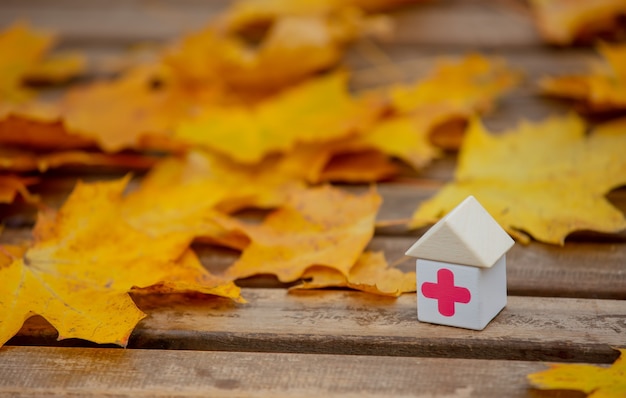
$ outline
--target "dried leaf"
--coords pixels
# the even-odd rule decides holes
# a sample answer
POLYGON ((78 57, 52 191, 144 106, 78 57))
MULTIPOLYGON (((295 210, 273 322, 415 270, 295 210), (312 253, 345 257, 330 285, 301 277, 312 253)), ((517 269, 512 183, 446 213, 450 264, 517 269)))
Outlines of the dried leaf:
POLYGON ((23 79, 28 82, 45 83, 63 83, 83 73, 86 68, 87 60, 82 54, 74 53, 61 53, 49 56, 26 71, 25 75, 23 79))
MULTIPOLYGON (((433 127, 430 123, 436 120, 437 111, 427 113, 427 117, 422 117, 422 112, 403 116, 398 116, 384 120, 363 134, 353 139, 354 145, 377 150, 389 156, 401 159, 411 166, 416 170, 420 170, 434 159, 440 156, 440 151, 431 144, 429 137, 433 127)), ((443 119, 451 117, 452 113, 444 112, 443 119)))
POLYGON ((96 141, 101 148, 108 152, 114 152, 128 148, 142 148, 142 138, 150 134, 157 135, 169 135, 178 119, 187 114, 190 105, 186 95, 178 85, 169 80, 167 73, 149 68, 141 68, 129 72, 116 80, 99 82, 70 90, 59 104, 59 118, 62 119, 68 132, 96 141))
MULTIPOLYGON (((42 213, 34 230, 35 243, 27 249, 3 246, 1 251, 5 257, 0 268, 0 297, 12 299, 0 301, 0 312, 4 315, 0 322, 0 345, 5 342, 18 331, 25 320, 35 314, 43 316, 59 331, 59 339, 76 337, 100 343, 111 343, 126 345, 130 332, 144 315, 136 307, 127 293, 134 288, 142 288, 168 282, 171 275, 176 283, 182 283, 180 272, 176 271, 177 263, 189 245, 192 237, 181 233, 148 234, 129 225, 120 215, 121 195, 128 181, 128 178, 112 182, 78 185, 57 214, 42 213)), ((208 286, 203 286, 203 280, 195 276, 188 282, 202 292, 215 287, 215 294, 237 291, 233 288, 223 288, 215 285, 210 277, 208 286)), ((197 270, 189 275, 197 275, 197 270)))
MULTIPOLYGON (((39 182, 39 178, 27 177, 21 177, 13 175, 0 175, 0 203, 11 203, 14 201, 18 194, 20 194, 24 200, 30 203, 35 203, 41 199, 36 195, 31 194, 28 190, 28 186, 39 182)), ((2 164, 2 160, 0 156, 0 167, 2 164)))
POLYGON ((0 144, 27 149, 42 150, 66 150, 92 148, 96 146, 94 141, 80 136, 68 133, 63 124, 57 117, 59 113, 55 110, 49 110, 36 106, 25 109, 7 109, 4 115, 0 111, 0 144), (46 112, 52 112, 54 115, 47 115, 46 112))
POLYGON ((178 43, 168 48, 163 56, 165 64, 171 66, 179 78, 193 84, 215 84, 237 89, 250 90, 275 90, 290 84, 294 84, 315 73, 335 66, 340 59, 345 43, 356 38, 365 27, 362 14, 353 12, 344 12, 326 16, 292 16, 279 19, 270 28, 259 44, 253 48, 240 38, 216 32, 212 25, 199 32, 187 36, 178 43))
POLYGON ((359 258, 355 265, 351 268, 347 277, 336 269, 320 266, 315 266, 308 269, 302 276, 303 283, 291 289, 313 289, 329 287, 346 287, 380 295, 397 297, 404 293, 416 291, 416 279, 415 272, 404 273, 398 269, 390 268, 382 252, 365 252, 359 258))
POLYGON ((52 35, 32 30, 26 23, 16 23, 0 33, 0 54, 4 54, 0 58, 0 97, 3 102, 21 102, 26 100, 33 94, 22 85, 24 78, 27 74, 38 62, 53 44, 54 39, 52 35))
POLYGON ((386 179, 396 175, 399 171, 397 166, 390 161, 388 157, 377 151, 369 151, 351 153, 346 153, 333 157, 326 165, 317 178, 320 181, 346 182, 353 183, 378 181, 386 179))
POLYGON ((550 369, 528 375, 527 377, 529 381, 533 386, 542 390, 571 390, 582 391, 591 398, 616 398, 626 396, 626 362, 624 359, 626 356, 626 349, 618 349, 620 356, 610 367, 602 367, 594 365, 578 364, 556 364, 550 365, 550 369))
POLYGON ((600 44, 599 50, 606 60, 606 64, 587 75, 574 75, 546 78, 540 81, 540 87, 544 94, 574 100, 587 111, 596 113, 607 112, 626 112, 626 71, 626 45, 618 45, 600 44))
POLYGON ((356 99, 350 96, 346 87, 346 76, 342 74, 334 74, 329 76, 318 78, 294 87, 253 107, 221 107, 207 108, 197 118, 182 122, 176 130, 175 137, 191 145, 203 147, 220 152, 239 162, 246 163, 255 163, 272 153, 290 151, 298 142, 303 143, 323 142, 348 136, 366 128, 374 122, 382 110, 379 103, 368 98, 356 99))
POLYGON ((259 225, 241 225, 242 231, 250 237, 251 243, 243 252, 239 260, 226 271, 227 276, 234 278, 243 278, 258 274, 274 274, 283 282, 290 282, 299 279, 307 268, 316 265, 331 267, 347 275, 374 233, 374 221, 381 199, 374 190, 360 196, 351 195, 334 188, 327 186, 294 193, 284 205, 272 213, 259 225))
POLYGON ((580 0, 531 0, 530 4, 533 10, 539 30, 546 41, 554 44, 567 45, 575 42, 590 41, 598 36, 613 33, 620 28, 620 17, 626 15, 626 3, 622 0, 596 0, 592 1, 580 0))
POLYGON ((0 148, 0 170, 4 170, 14 172, 20 172, 35 171, 44 172, 50 169, 72 166, 87 166, 108 167, 139 170, 151 168, 156 162, 156 158, 147 155, 133 154, 104 154, 96 152, 79 151, 38 152, 6 148, 8 149, 0 148))
POLYGON ((392 87, 390 92, 395 108, 401 112, 409 112, 424 106, 434 108, 438 106, 448 108, 451 112, 462 114, 487 111, 492 107, 494 100, 519 83, 520 77, 519 73, 511 70, 503 60, 495 59, 491 60, 478 54, 471 54, 457 61, 449 60, 440 61, 436 68, 427 76, 410 87, 406 87, 399 85, 392 87))
MULTIPOLYGON (((393 150, 386 152, 402 159, 418 170, 439 153, 424 141, 427 137, 432 144, 447 150, 458 150, 467 120, 473 115, 490 111, 496 99, 519 83, 520 74, 512 70, 500 59, 491 60, 474 53, 456 61, 443 60, 425 77, 409 87, 398 85, 390 87, 390 95, 395 109, 402 114, 401 119, 384 129, 396 130, 400 128, 405 134, 395 131, 395 139, 388 142, 384 139, 378 141, 384 146, 394 145, 393 150), (440 127, 455 127, 451 132, 440 127)), ((383 137, 393 131, 384 131, 379 134, 383 137)))
POLYGON ((520 125, 517 130, 501 135, 489 135, 478 121, 473 122, 462 147, 454 182, 447 185, 434 197, 423 203, 413 215, 411 226, 417 227, 436 222, 469 195, 474 195, 490 213, 509 233, 522 240, 527 240, 524 231, 540 241, 556 244, 563 244, 565 237, 573 231, 590 230, 610 233, 626 229, 626 220, 623 214, 609 203, 603 195, 626 182, 626 158, 622 155, 626 144, 623 123, 615 123, 596 129, 589 137, 585 136, 585 122, 573 115, 560 118, 553 118, 537 124, 525 123, 520 125))
POLYGON ((248 207, 271 208, 280 205, 290 193, 305 188, 301 178, 291 172, 291 165, 283 165, 279 159, 268 159, 261 163, 249 166, 238 164, 218 155, 202 151, 196 150, 189 152, 182 157, 168 158, 156 165, 142 182, 140 188, 127 197, 127 206, 134 205, 137 209, 148 208, 156 208, 155 216, 163 217, 169 208, 174 212, 187 211, 197 207, 218 209, 227 212, 233 212, 248 207))

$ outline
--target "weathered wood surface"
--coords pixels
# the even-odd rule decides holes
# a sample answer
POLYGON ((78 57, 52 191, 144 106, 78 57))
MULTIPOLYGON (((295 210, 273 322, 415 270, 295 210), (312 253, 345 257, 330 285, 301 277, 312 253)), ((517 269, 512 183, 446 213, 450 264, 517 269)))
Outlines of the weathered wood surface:
MULTIPOLYGON (((73 340, 55 342, 56 332, 42 318, 32 318, 8 347, 0 348, 0 396, 329 396, 518 397, 581 396, 576 394, 540 392, 529 388, 524 375, 544 368, 542 361, 610 363, 618 356, 611 346, 625 347, 626 327, 626 232, 610 235, 576 232, 562 247, 540 244, 516 245, 508 255, 509 304, 483 332, 417 323, 414 293, 395 300, 349 291, 286 292, 273 278, 257 277, 241 281, 249 304, 237 305, 223 299, 175 296, 135 298, 148 316, 133 333, 128 350, 84 347, 85 343, 73 340), (23 345, 64 345, 84 348, 28 347, 23 345)), ((521 119, 538 120, 552 114, 563 114, 571 110, 566 104, 537 96, 536 83, 542 76, 585 71, 597 57, 592 48, 555 49, 540 43, 524 0, 438 0, 404 8, 391 14, 398 24, 391 39, 359 42, 348 51, 345 62, 353 71, 351 85, 357 91, 394 83, 412 81, 424 75, 441 56, 457 56, 475 51, 504 58, 526 75, 521 86, 503 98, 484 122, 495 131, 512 127, 521 119)), ((56 0, 0 0, 0 28, 20 18, 60 33, 60 49, 85 52, 91 64, 84 80, 111 74, 130 46, 142 40, 160 44, 201 26, 231 3, 225 0, 56 0)), ((378 220, 406 220, 419 204, 454 176, 455 156, 447 155, 416 175, 378 186, 384 200, 378 220)), ((413 269, 413 261, 402 258, 405 250, 426 230, 409 231, 401 224, 378 228, 369 249, 385 251, 386 257, 404 271, 413 269)), ((93 180, 104 176, 70 169, 47 174, 50 179, 33 190, 42 193, 47 204, 58 208, 78 178, 93 180)), ((5 226, 0 243, 27 241, 35 215, 32 208, 0 205, 0 217, 5 226)), ((234 260, 238 253, 195 244, 204 266, 218 274, 234 260)), ((613 204, 626 213, 626 189, 619 189, 607 195, 613 204)), ((347 187, 357 191, 365 187, 347 187)))
MULTIPOLYGON (((312 291, 288 293, 281 289, 244 289, 243 294, 249 303, 241 305, 222 299, 193 299, 175 295, 166 299, 155 297, 136 297, 137 304, 150 316, 141 322, 131 337, 130 348, 184 349, 230 351, 274 352, 443 357, 555 361, 612 362, 617 353, 609 347, 623 345, 626 332, 626 307, 623 301, 608 300, 547 298, 510 296, 507 307, 481 332, 416 322, 415 294, 408 294, 396 299, 378 297, 358 292, 338 291, 312 291)), ((11 344, 54 344, 55 331, 43 322, 34 320, 11 344)))
POLYGON ((483 360, 416 358, 395 358, 371 356, 319 355, 256 353, 241 353, 99 349, 14 347, 0 348, 0 396, 29 397, 36 395, 56 397, 80 396, 135 397, 189 397, 210 396, 233 397, 249 396, 262 397, 402 397, 406 396, 425 397, 527 397, 529 386, 524 378, 526 374, 546 369, 546 365, 536 362, 483 360))

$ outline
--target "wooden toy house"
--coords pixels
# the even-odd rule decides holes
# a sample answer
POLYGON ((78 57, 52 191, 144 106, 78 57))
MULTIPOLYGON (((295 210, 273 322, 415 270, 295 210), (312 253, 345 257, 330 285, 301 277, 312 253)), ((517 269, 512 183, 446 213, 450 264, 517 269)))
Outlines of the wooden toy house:
POLYGON ((417 286, 417 306, 418 320, 431 323, 481 330, 503 309, 507 301, 506 278, 506 253, 515 243, 473 196, 469 196, 423 235, 405 254, 418 258, 416 264, 417 286))

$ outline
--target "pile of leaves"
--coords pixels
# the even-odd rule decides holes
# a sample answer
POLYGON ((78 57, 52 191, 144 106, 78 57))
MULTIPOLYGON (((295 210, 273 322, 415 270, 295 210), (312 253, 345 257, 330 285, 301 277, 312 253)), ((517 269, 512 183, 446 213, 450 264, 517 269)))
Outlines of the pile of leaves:
MULTIPOLYGON (((59 338, 78 337, 96 342, 126 345, 131 331, 144 315, 134 304, 130 295, 193 292, 244 301, 235 280, 266 273, 299 289, 346 287, 389 297, 415 291, 415 275, 392 268, 382 253, 365 250, 375 231, 377 212, 382 200, 374 185, 363 194, 354 194, 331 183, 376 183, 412 170, 417 173, 446 151, 460 151, 459 166, 454 181, 417 209, 409 225, 416 228, 436 221, 468 195, 473 193, 511 234, 525 243, 531 238, 560 245, 570 232, 583 229, 613 232, 626 228, 625 217, 603 198, 609 190, 626 183, 626 162, 618 151, 626 145, 622 120, 590 130, 583 119, 574 115, 521 126, 518 131, 492 137, 478 119, 520 81, 520 74, 501 61, 474 54, 455 59, 444 59, 418 81, 355 94, 349 90, 350 73, 340 62, 348 44, 364 36, 388 34, 393 21, 377 13, 413 1, 339 0, 311 1, 267 0, 237 3, 207 26, 161 47, 153 61, 130 66, 111 78, 70 86, 57 99, 44 101, 27 83, 33 82, 61 83, 82 72, 86 62, 75 54, 51 54, 55 37, 18 22, 0 34, 0 61, 0 204, 23 200, 41 209, 29 243, 0 246, 0 345, 11 339, 30 315, 43 315, 59 332, 59 338), (148 172, 142 179, 125 178, 78 184, 60 209, 51 208, 28 188, 45 179, 47 170, 67 166, 102 166, 148 172), (220 275, 212 275, 203 267, 190 245, 197 241, 240 251, 240 257, 220 275), (241 220, 236 213, 248 209, 263 209, 269 213, 259 221, 241 220), (570 207, 561 203, 563 189, 571 193, 570 207)), ((596 106, 624 106, 619 65, 610 77, 579 77, 574 98, 596 106), (597 89, 610 94, 598 102, 597 89)))

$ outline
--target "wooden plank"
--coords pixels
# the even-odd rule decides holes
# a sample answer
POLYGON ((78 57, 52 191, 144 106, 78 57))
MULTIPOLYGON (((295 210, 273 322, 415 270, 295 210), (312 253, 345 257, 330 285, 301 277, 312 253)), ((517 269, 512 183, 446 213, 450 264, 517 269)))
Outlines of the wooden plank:
MULTIPOLYGON (((510 296, 508 306, 482 331, 473 331, 423 323, 416 321, 416 306, 414 293, 395 299, 378 297, 358 292, 328 290, 288 293, 281 289, 243 289, 243 295, 250 302, 242 306, 224 299, 175 296, 136 297, 137 304, 150 315, 139 324, 131 337, 130 346, 137 348, 182 349, 228 351, 306 353, 492 359, 593 362, 609 363, 615 360, 617 352, 610 348, 623 346, 626 329, 626 308, 623 301, 610 300, 548 298, 510 296)), ((10 343, 14 345, 54 345, 55 331, 40 318, 33 318, 10 343)), ((76 345, 76 340, 64 343, 76 345)))
MULTIPOLYGON (((189 30, 198 29, 227 6, 228 1, 211 1, 207 2, 189 1, 180 2, 164 1, 91 1, 87 2, 75 1, 50 2, 29 0, 31 1, 3 1, 0 5, 0 26, 5 26, 17 19, 28 19, 37 26, 58 31, 66 42, 114 42, 125 43, 147 40, 165 40, 189 30)), ((452 1, 435 1, 409 7, 394 13, 397 25, 393 41, 415 45, 494 48, 531 46, 541 42, 529 13, 522 1, 501 1, 495 2, 456 0, 452 1)))
POLYGON ((294 397, 305 396, 346 397, 364 396, 373 397, 406 396, 435 397, 526 397, 531 393, 525 375, 545 369, 545 365, 537 362, 418 358, 365 357, 361 356, 181 351, 59 348, 25 347, 5 347, 0 350, 0 395, 18 397, 41 395, 56 397, 77 396, 89 397, 98 396, 132 397, 139 396, 168 397, 196 397, 200 396, 225 397, 253 396, 258 397, 294 397))

